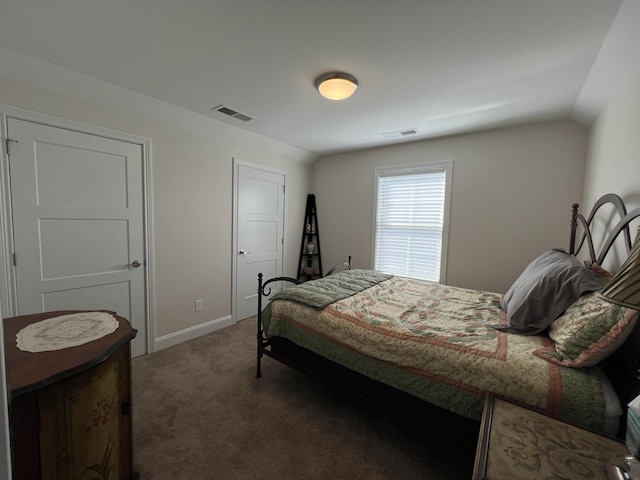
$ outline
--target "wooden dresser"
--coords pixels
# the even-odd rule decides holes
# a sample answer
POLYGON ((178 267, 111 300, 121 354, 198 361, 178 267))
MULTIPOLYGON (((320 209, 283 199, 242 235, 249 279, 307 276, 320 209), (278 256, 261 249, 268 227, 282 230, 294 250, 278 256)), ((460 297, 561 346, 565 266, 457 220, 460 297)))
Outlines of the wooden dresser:
POLYGON ((130 344, 136 333, 127 320, 114 314, 120 325, 113 333, 81 345, 59 350, 34 353, 22 351, 16 346, 16 334, 26 326, 54 317, 75 313, 74 311, 58 311, 3 319, 8 390, 13 480, 90 478, 97 479, 128 479, 137 478, 133 469, 131 401, 130 344))

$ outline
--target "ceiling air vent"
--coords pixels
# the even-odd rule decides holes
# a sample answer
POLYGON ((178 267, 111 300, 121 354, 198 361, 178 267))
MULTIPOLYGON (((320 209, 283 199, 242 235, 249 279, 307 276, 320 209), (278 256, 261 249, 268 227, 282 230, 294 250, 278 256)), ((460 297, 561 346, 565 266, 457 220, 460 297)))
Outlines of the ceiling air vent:
POLYGON ((420 132, 415 128, 410 128, 412 129, 408 129, 397 131, 384 133, 381 135, 387 138, 399 138, 417 134, 420 132))
POLYGON ((254 118, 250 116, 230 108, 224 105, 220 105, 211 109, 225 115, 233 117, 242 121, 247 122, 254 118))

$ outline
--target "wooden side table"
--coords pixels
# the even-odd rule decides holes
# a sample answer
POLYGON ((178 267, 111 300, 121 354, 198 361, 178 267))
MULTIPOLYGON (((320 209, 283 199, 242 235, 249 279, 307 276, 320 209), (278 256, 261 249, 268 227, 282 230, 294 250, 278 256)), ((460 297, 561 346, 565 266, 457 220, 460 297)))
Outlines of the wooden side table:
POLYGON ((623 442, 591 432, 493 396, 487 396, 485 404, 473 476, 473 480, 537 480, 546 478, 581 479, 600 479, 607 480, 606 464, 621 466, 628 451, 623 442))
POLYGON ((16 335, 21 329, 46 319, 79 312, 69 311, 58 311, 3 319, 7 379, 9 398, 9 411, 13 474, 14 480, 85 478, 104 478, 133 479, 137 477, 132 464, 131 386, 130 365, 130 342, 137 333, 125 318, 114 315, 119 324, 115 331, 101 338, 75 347, 32 353, 19 349, 16 344, 16 335))

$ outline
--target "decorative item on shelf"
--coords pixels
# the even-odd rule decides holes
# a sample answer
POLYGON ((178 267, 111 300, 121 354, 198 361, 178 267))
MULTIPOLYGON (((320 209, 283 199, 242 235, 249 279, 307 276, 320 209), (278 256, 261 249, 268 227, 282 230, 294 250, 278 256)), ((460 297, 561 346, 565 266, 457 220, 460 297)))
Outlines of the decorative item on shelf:
POLYGON ((312 277, 314 274, 314 269, 311 267, 305 267, 303 270, 304 275, 308 277, 312 277))
POLYGON ((307 234, 312 233, 312 225, 311 223, 307 223, 306 232, 307 234))
POLYGON ((307 253, 309 254, 313 254, 314 252, 315 247, 313 243, 311 242, 310 241, 307 245, 307 253))

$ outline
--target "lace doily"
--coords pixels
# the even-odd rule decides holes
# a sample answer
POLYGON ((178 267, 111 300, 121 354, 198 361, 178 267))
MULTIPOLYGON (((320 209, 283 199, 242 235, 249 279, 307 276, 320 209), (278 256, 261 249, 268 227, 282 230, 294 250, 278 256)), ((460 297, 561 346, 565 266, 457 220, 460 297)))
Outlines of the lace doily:
POLYGON ((113 315, 103 312, 81 312, 50 318, 27 326, 16 334, 17 347, 21 350, 31 352, 38 352, 58 350, 81 345, 96 340, 113 332, 118 328, 119 324, 117 320, 113 315))

